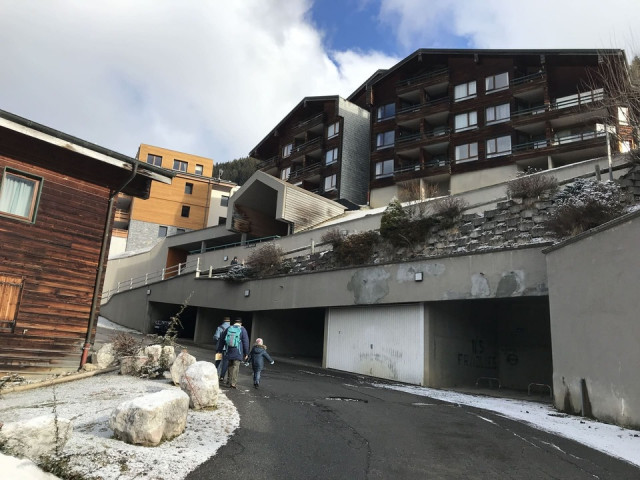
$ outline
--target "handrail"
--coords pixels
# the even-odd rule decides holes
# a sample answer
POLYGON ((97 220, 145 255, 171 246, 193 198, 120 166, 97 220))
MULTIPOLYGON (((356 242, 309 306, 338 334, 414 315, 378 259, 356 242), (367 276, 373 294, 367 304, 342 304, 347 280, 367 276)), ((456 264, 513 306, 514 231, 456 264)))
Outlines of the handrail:
POLYGON ((513 86, 517 86, 526 83, 531 82, 537 79, 543 78, 545 76, 545 72, 544 71, 540 71, 535 73, 515 78, 511 80, 510 85, 513 86))
POLYGON ((305 120, 301 121, 294 125, 293 129, 297 130, 303 127, 323 119, 324 118, 324 114, 323 112, 316 115, 305 120))
POLYGON ((448 160, 433 159, 423 164, 418 163, 404 167, 399 168, 393 171, 393 175, 397 175, 408 172, 425 170, 433 168, 445 166, 449 164, 448 160))
POLYGON ((428 101, 424 103, 407 106, 400 109, 396 111, 396 116, 405 113, 418 111, 424 108, 434 106, 436 105, 450 102, 450 96, 446 96, 440 98, 428 101))
POLYGON ((426 140, 440 136, 446 135, 450 133, 450 128, 446 127, 437 128, 427 132, 419 133, 420 132, 396 137, 396 143, 399 144, 412 142, 418 140, 426 140))
POLYGON ((295 152, 299 152, 307 148, 308 147, 320 142, 322 138, 323 137, 318 137, 316 138, 311 140, 294 147, 293 151, 295 152))
POLYGON ((212 251, 235 247, 240 246, 251 246, 255 244, 278 239, 281 237, 277 235, 272 235, 274 236, 262 237, 255 239, 250 240, 243 242, 235 242, 211 247, 207 247, 203 252, 201 249, 190 251, 189 250, 189 254, 204 253, 212 251))
POLYGON ((570 143, 589 140, 606 136, 606 132, 602 131, 588 131, 576 134, 561 136, 563 137, 555 137, 552 139, 543 139, 515 145, 511 148, 513 153, 530 150, 544 148, 551 146, 555 146, 570 143))
POLYGON ((313 163, 297 170, 290 172, 288 179, 289 181, 296 178, 301 177, 316 170, 318 170, 321 166, 321 162, 320 161, 313 163))
POLYGON ((436 70, 429 72, 397 82, 396 84, 397 88, 415 83, 419 83, 429 79, 449 73, 449 68, 441 68, 443 69, 436 70))
POLYGON ((258 169, 260 169, 265 168, 269 166, 276 165, 278 160, 279 160, 279 156, 278 155, 271 157, 268 159, 263 161, 258 164, 258 169))

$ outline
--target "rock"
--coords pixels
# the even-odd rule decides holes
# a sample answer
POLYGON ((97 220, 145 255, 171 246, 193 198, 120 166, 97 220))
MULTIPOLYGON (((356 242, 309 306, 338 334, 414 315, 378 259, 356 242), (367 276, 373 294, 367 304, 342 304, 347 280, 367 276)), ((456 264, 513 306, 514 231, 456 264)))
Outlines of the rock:
POLYGON ((17 458, 0 453, 0 464, 2 467, 3 478, 11 479, 34 480, 58 480, 60 478, 50 473, 43 472, 35 463, 30 460, 22 458, 17 458))
POLYGON ((112 343, 106 343, 99 349, 95 356, 96 360, 96 364, 101 368, 105 368, 113 364, 116 359, 115 354, 112 343))
POLYGON ((41 458, 61 451, 71 435, 72 427, 70 420, 50 415, 45 415, 32 418, 28 420, 5 423, 0 430, 0 442, 3 446, 4 451, 14 455, 27 457, 36 462, 41 458))
POLYGON ((101 367, 99 365, 91 363, 86 363, 82 366, 82 370, 88 372, 96 371, 101 369, 101 367))
POLYGON ((179 385, 181 377, 183 376, 187 368, 196 362, 196 358, 186 352, 184 349, 176 358, 172 365, 170 369, 171 375, 172 380, 175 385, 179 385))
POLYGON ((187 368, 184 374, 180 380, 180 388, 189 395, 190 401, 189 407, 197 410, 210 407, 216 407, 218 399, 219 391, 218 371, 216 367, 213 363, 204 361, 198 361, 187 368))
POLYGON ((141 369, 148 361, 148 356, 127 356, 121 358, 120 374, 124 375, 128 375, 135 376, 139 375, 141 369))
POLYGON ((150 361, 154 364, 158 364, 160 357, 162 353, 162 345, 150 345, 144 348, 143 354, 148 357, 150 361))
POLYGON ((113 431, 115 437, 131 444, 147 446, 154 446, 165 440, 169 440, 183 433, 185 429, 189 404, 189 395, 178 389, 167 389, 121 403, 112 413, 109 422, 109 426, 113 431))
POLYGON ((172 365, 176 358, 175 349, 173 346, 164 346, 163 345, 162 350, 161 359, 162 357, 166 358, 167 366, 169 367, 172 365))

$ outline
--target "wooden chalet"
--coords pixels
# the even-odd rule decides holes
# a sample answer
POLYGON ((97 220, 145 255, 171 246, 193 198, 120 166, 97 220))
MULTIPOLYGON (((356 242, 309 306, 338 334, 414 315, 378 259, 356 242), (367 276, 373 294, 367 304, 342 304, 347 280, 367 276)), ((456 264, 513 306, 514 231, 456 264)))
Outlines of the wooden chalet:
POLYGON ((89 348, 93 340, 114 212, 115 198, 119 192, 141 198, 148 198, 152 181, 171 183, 173 173, 0 110, 0 257, 0 377, 12 374, 24 376, 40 376, 77 370, 86 360, 89 348))

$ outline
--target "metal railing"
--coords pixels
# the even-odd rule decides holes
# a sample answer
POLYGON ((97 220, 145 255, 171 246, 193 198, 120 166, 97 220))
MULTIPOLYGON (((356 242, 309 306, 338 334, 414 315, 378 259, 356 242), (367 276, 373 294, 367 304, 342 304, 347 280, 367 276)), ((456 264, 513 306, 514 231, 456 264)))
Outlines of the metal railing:
POLYGON ((510 82, 510 86, 517 86, 523 84, 532 82, 536 80, 544 78, 546 72, 540 71, 535 73, 515 78, 510 82))
POLYGON ((431 107, 442 104, 450 103, 450 97, 446 96, 438 99, 431 100, 421 104, 416 104, 407 106, 397 110, 396 115, 399 115, 407 113, 415 112, 419 111, 424 108, 431 107))
POLYGON ((291 172, 288 178, 288 181, 294 180, 300 178, 302 178, 309 174, 319 170, 321 166, 321 162, 315 162, 315 163, 308 165, 304 167, 291 172))
POLYGON ((514 153, 531 150, 545 148, 552 146, 562 145, 604 137, 607 133, 603 131, 589 131, 576 134, 555 137, 552 139, 543 139, 519 144, 512 147, 512 152, 514 153))
POLYGON ((429 72, 416 76, 397 82, 396 86, 401 87, 410 85, 418 83, 422 83, 430 79, 440 76, 444 75, 448 75, 450 69, 446 68, 440 69, 429 72))
POLYGON ((302 129, 304 128, 308 128, 317 124, 318 123, 322 122, 324 118, 324 113, 321 113, 300 122, 294 125, 293 129, 296 130, 302 129))
POLYGON ((316 138, 311 140, 294 147, 293 152, 296 153, 305 150, 310 147, 320 143, 322 139, 322 137, 318 137, 316 138))
POLYGON ((275 156, 271 157, 268 159, 259 163, 257 168, 261 170, 261 169, 273 166, 276 166, 279 159, 279 156, 275 156))

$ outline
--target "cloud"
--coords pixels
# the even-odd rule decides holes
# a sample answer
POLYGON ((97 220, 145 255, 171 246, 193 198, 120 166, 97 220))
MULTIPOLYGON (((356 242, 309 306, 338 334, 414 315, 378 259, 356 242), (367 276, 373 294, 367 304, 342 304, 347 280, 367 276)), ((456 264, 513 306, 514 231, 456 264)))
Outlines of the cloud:
POLYGON ((83 2, 64 0, 45 2, 0 0, 0 60, 4 66, 0 81, 0 108, 117 151, 134 156, 141 142, 213 158, 218 163, 246 155, 303 97, 315 95, 348 95, 377 69, 393 65, 398 60, 376 52, 326 51, 321 34, 309 21, 310 0, 244 0, 240 2, 197 1, 113 0, 109 2, 83 2))

